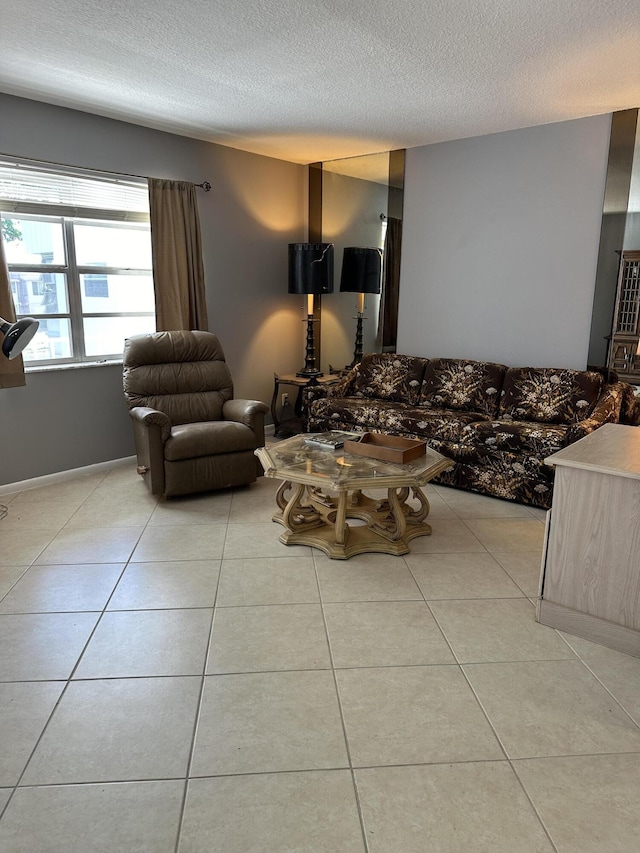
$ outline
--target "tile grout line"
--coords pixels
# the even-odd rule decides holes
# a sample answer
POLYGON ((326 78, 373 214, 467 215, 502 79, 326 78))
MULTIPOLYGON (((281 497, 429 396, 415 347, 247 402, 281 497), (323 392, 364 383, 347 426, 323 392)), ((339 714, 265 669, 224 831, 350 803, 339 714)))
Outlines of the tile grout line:
POLYGON ((552 838, 550 833, 529 793, 524 786, 520 778, 515 769, 513 761, 501 739, 496 729, 469 678, 463 666, 461 664, 461 670, 480 707, 501 747, 503 750, 509 766, 539 822, 555 853, 559 853, 558 849, 552 838))
MULTIPOLYGON (((30 565, 24 567, 24 570, 12 585, 7 590, 4 595, 0 597, 0 603, 10 594, 15 587, 26 574, 32 566, 30 565)), ((22 568, 22 566, 18 565, 18 568, 22 568)), ((5 567, 0 566, 0 570, 5 567)), ((1 615, 5 614, 0 614, 1 615)))
MULTIPOLYGON (((6 812, 15 793, 20 786, 20 783, 49 725, 52 718, 66 693, 68 688, 73 680, 73 676, 76 671, 89 644, 93 638, 102 618, 107 611, 108 605, 115 593, 117 587, 130 563, 135 549, 139 543, 142 536, 150 524, 151 520, 158 506, 158 502, 156 502, 156 507, 142 527, 140 535, 131 549, 128 559, 124 561, 116 561, 124 563, 123 568, 113 586, 112 590, 105 603, 101 611, 69 611, 72 613, 83 612, 100 613, 100 616, 96 622, 83 647, 69 676, 65 679, 43 679, 15 682, 3 682, 6 683, 29 683, 64 682, 64 686, 42 729, 28 757, 21 773, 18 778, 17 782, 11 787, 11 793, 0 812, 0 820, 6 812)), ((3 599, 24 576, 29 569, 35 565, 36 561, 41 554, 62 531, 74 516, 104 480, 106 475, 96 484, 89 494, 85 496, 83 500, 65 524, 60 527, 52 538, 38 553, 20 576, 3 597, 3 599)), ((192 738, 192 748, 195 741, 195 729, 199 714, 199 706, 198 706, 194 723, 194 734, 192 738)), ((222 556, 221 554, 218 578, 219 585, 222 563, 222 556)), ((209 637, 211 637, 211 633, 213 626, 213 620, 214 610, 212 607, 212 623, 210 628, 209 637)), ((204 683, 204 674, 203 672, 201 688, 201 696, 204 683)), ((228 530, 228 521, 226 522, 225 541, 228 530)), ((78 679, 78 681, 97 680, 102 679, 78 679)), ((186 795, 187 779, 185 779, 185 799, 186 795)), ((178 838, 175 845, 178 844, 180 828, 179 826, 178 838)), ((206 672, 206 655, 205 658, 205 665, 204 672, 206 672)), ((22 615, 20 614, 4 614, 7 615, 22 615)), ((181 812, 180 823, 181 827, 182 816, 181 812)), ((81 784, 93 784, 91 783, 78 783, 81 784)), ((184 798, 182 807, 184 810, 184 798)))
MULTIPOLYGON (((584 663, 588 670, 616 703, 624 710, 622 704, 589 668, 586 662, 577 657, 569 658, 546 657, 544 658, 519 658, 491 661, 463 661, 426 663, 374 664, 336 666, 332 668, 337 672, 358 671, 373 669, 433 669, 449 667, 471 666, 476 667, 530 663, 584 663)), ((201 676, 201 672, 189 672, 131 675, 85 676, 74 678, 72 683, 83 683, 97 681, 134 681, 149 678, 160 679, 179 678, 192 678, 201 676)), ((286 672, 329 672, 332 666, 298 667, 292 668, 268 669, 243 669, 209 673, 208 676, 231 676, 242 675, 275 674, 286 672)), ((41 678, 37 679, 16 679, 0 680, 0 684, 30 684, 67 682, 64 678, 52 679, 41 678)), ((631 717, 636 726, 640 725, 631 717)), ((630 716, 628 711, 625 715, 630 716)))
POLYGON ((330 660, 331 669, 345 745, 358 816, 365 853, 369 853, 369 849, 364 818, 357 781, 353 764, 347 730, 335 666, 324 606, 320 581, 315 556, 316 549, 311 548, 311 554, 313 561, 320 606, 325 633, 325 637, 330 660))
MULTIPOLYGON (((36 788, 40 789, 51 788, 71 788, 76 787, 133 784, 143 784, 147 782, 180 782, 207 779, 219 779, 311 773, 343 772, 351 768, 341 766, 331 767, 241 771, 232 773, 211 773, 191 775, 187 779, 184 775, 157 777, 144 777, 102 780, 76 781, 61 781, 14 786, 21 790, 36 788)), ((474 758, 458 760, 437 760, 425 762, 400 762, 389 764, 369 764, 355 765, 353 770, 384 770, 392 768, 412 768, 475 764, 502 764, 511 763, 507 758, 474 758)), ((563 753, 541 756, 527 756, 511 759, 512 763, 589 758, 614 758, 622 756, 640 756, 640 750, 634 751, 594 753, 563 753)), ((0 790, 10 790, 13 786, 5 784, 0 790)))
POLYGON ((541 814, 524 784, 514 765, 513 761, 509 760, 509 764, 514 775, 527 800, 530 804, 544 831, 552 846, 555 853, 560 853, 553 839, 550 831, 547 827, 545 822, 541 814))
MULTIPOLYGON (((522 586, 509 572, 494 556, 495 561, 510 579, 521 591, 523 596, 531 601, 532 599, 537 600, 538 596, 537 591, 533 596, 526 593, 522 586)), ((524 552, 511 552, 514 553, 526 553, 524 552)))
MULTIPOLYGON (((527 800, 530 804, 539 822, 555 853, 559 852, 531 799, 524 788, 520 779, 516 773, 509 755, 505 746, 481 701, 476 692, 461 663, 457 654, 448 639, 440 623, 425 596, 424 600, 427 607, 437 625, 455 660, 461 673, 473 695, 493 734, 508 763, 512 773, 514 774, 525 794, 527 800)), ((410 567, 406 564, 409 570, 413 577, 410 567)))
POLYGON ((559 853, 558 849, 553 840, 537 808, 532 799, 515 770, 513 761, 506 748, 477 693, 470 680, 462 664, 460 666, 462 673, 486 719, 503 751, 507 762, 511 770, 515 777, 540 824, 555 853, 559 853))
POLYGON ((606 692, 611 698, 622 710, 636 728, 640 729, 640 724, 624 706, 620 700, 613 694, 596 673, 592 670, 587 661, 578 655, 578 660, 584 665, 587 670, 606 692))
MULTIPOLYGON (((217 601, 223 569, 223 557, 228 531, 228 522, 226 527, 221 556, 219 560, 218 573, 212 608, 211 620, 203 664, 199 694, 197 699, 189 753, 187 759, 183 793, 177 825, 176 839, 174 849, 175 853, 178 853, 184 824, 188 793, 196 741, 202 708, 208 663, 211 650, 216 614, 217 601)), ((233 495, 228 509, 230 514, 233 495)))
MULTIPOLYGON (((185 780, 183 776, 175 777, 175 781, 185 781, 182 806, 178 828, 178 836, 176 840, 176 850, 178 849, 182 827, 186 802, 188 785, 191 778, 224 778, 230 776, 257 775, 252 773, 226 774, 220 774, 220 776, 207 777, 207 776, 202 777, 198 776, 192 777, 190 775, 191 765, 193 757, 193 753, 197 729, 200 717, 202 698, 204 686, 206 679, 206 673, 211 645, 211 641, 215 619, 215 615, 218 609, 217 599, 219 588, 222 571, 223 558, 221 556, 218 578, 218 582, 216 586, 216 592, 214 598, 214 605, 212 609, 212 615, 209 633, 209 644, 205 657, 204 670, 202 674, 201 689, 197 707, 194 725, 194 730, 191 741, 191 750, 188 764, 187 777, 185 780)), ((336 673, 340 671, 340 668, 336 669, 335 665, 334 665, 329 636, 324 610, 324 601, 320 589, 320 584, 318 574, 318 570, 315 558, 314 559, 314 564, 316 576, 316 584, 318 588, 320 599, 320 603, 322 611, 325 628, 325 636, 329 647, 329 651, 331 662, 331 669, 332 669, 338 702, 338 706, 340 711, 342 722, 346 748, 349 759, 349 767, 351 774, 355 792, 356 800, 360 817, 361 827, 363 834, 365 846, 367 846, 366 841, 366 837, 364 834, 364 822, 360 807, 359 796, 355 776, 355 769, 350 755, 349 746, 344 719, 342 711, 342 706, 338 689, 336 673)), ((131 556, 137 544, 132 550, 129 560, 126 561, 123 569, 118 579, 115 583, 111 594, 102 611, 102 615, 94 627, 94 628, 82 651, 74 669, 75 672, 80 661, 86 650, 88 644, 91 640, 97 627, 106 611, 108 605, 108 601, 112 598, 118 585, 121 581, 123 575, 130 563, 131 556)), ((143 779, 141 780, 111 780, 108 782, 97 783, 93 782, 79 783, 52 783, 52 785, 30 786, 23 786, 23 788, 28 787, 52 787, 58 784, 80 785, 103 784, 105 785, 114 783, 116 784, 120 781, 125 783, 128 782, 134 782, 157 781, 143 779)), ((630 716, 621 704, 592 670, 590 670, 589 665, 579 655, 576 657, 584 663, 587 669, 598 683, 602 686, 615 702, 620 705, 627 715, 630 716)), ((49 717, 49 721, 45 725, 45 730, 59 704, 71 680, 72 676, 66 679, 66 685, 49 717)), ((414 599, 418 601, 424 600, 428 609, 435 621, 444 637, 445 641, 450 646, 443 631, 433 613, 423 592, 423 598, 414 599)), ((518 778, 519 783, 532 806, 536 814, 539 818, 545 830, 544 823, 538 814, 536 809, 528 795, 516 771, 516 778, 518 778)), ((483 707, 474 691, 472 686, 467 678, 469 685, 481 707, 490 726, 496 735, 495 730, 483 707)), ((167 610, 190 609, 205 609, 203 608, 141 608, 144 610, 167 610)), ((498 741, 500 743, 507 760, 513 770, 515 771, 512 760, 508 756, 499 738, 498 741)), ((372 765, 372 767, 403 766, 424 766, 423 763, 416 765, 372 765)), ((14 787, 11 795, 5 806, 5 811, 13 795, 18 788, 19 781, 14 787)), ((452 649, 456 663, 459 669, 466 675, 462 666, 452 649)), ((436 764, 441 763, 445 764, 458 763, 476 763, 474 762, 430 762, 427 764, 436 764)), ((288 771, 264 771, 264 773, 277 773, 300 772, 295 770, 288 771)), ((346 768, 319 768, 315 771, 310 772, 317 772, 328 769, 341 770, 346 768)), ((26 771, 26 768, 33 756, 33 750, 22 773, 23 776, 26 771)), ((229 528, 229 522, 226 523, 225 544, 229 528)), ((504 759, 491 759, 485 761, 498 762, 502 762, 504 759)), ((557 850, 547 831, 547 834, 554 850, 557 850)), ((635 755, 637 752, 628 752, 630 753, 621 753, 623 754, 635 755)), ((99 612, 97 611, 69 611, 72 612, 99 612)), ((310 549, 312 556, 316 553, 314 549, 310 549)), ((566 642, 570 649, 571 648, 570 644, 563 637, 562 639, 566 642)), ((521 600, 519 595, 517 599, 514 598, 509 600, 521 600)), ((93 679, 77 679, 78 681, 85 680, 95 680, 93 679)), ((620 753, 610 753, 613 755, 619 755, 620 753)), ((508 576, 509 573, 501 566, 508 576)), ((310 602, 301 602, 301 604, 307 604, 310 602)), ((571 755, 566 757, 579 757, 577 756, 571 755)), ((120 611, 108 611, 111 612, 122 612, 120 611)), ((175 678, 175 676, 168 676, 167 677, 175 678)), ((632 717, 631 720, 637 725, 632 717)), ((136 676, 140 678, 147 676, 136 676)), ((152 561, 155 562, 165 562, 163 561, 152 561)), ((358 668, 350 667, 352 669, 359 669, 358 668)), ((98 484, 93 489, 98 488, 98 484)), ((27 567, 25 571, 29 569, 31 567, 27 567)), ((148 525, 150 522, 150 518, 147 523, 148 525)), ((223 554, 224 552, 224 543, 223 545, 223 554)), ((236 558, 240 560, 245 558, 236 558)), ((479 599, 483 601, 488 599, 479 599)), ((271 605, 262 605, 266 607, 271 605)), ((64 681, 64 679, 60 679, 59 681, 64 681)), ((599 753, 595 753, 595 755, 600 755, 599 753)), ((242 605, 245 606, 253 606, 251 605, 242 605)), ((274 670, 278 672, 282 670, 274 670)), ((537 757, 541 759, 545 757, 537 757)), ((46 680, 51 682, 51 679, 46 680)), ((159 781, 166 781, 164 780, 156 780, 159 781)), ((492 552, 489 553, 493 556, 492 552)), ((412 575, 410 568, 409 571, 412 575)), ((20 576, 23 577, 24 573, 20 576)), ((525 598, 529 598, 526 595, 525 598)), ((171 777, 172 781, 174 777, 171 777)), ((147 526, 146 524, 144 530, 147 526)), ((228 559, 233 560, 233 558, 228 559)), ((516 585, 520 588, 518 584, 516 585)), ((466 600, 470 599, 461 599, 466 600)))
MULTIPOLYGON (((26 772, 32 759, 42 740, 63 698, 72 682, 73 676, 106 611, 108 604, 112 597, 129 564, 132 555, 146 528, 146 524, 131 551, 128 559, 124 561, 124 565, 101 611, 89 611, 93 612, 100 612, 100 615, 82 648, 70 673, 65 680, 65 684, 38 737, 30 752, 16 783, 0 815, 0 821, 6 812, 26 772)), ((90 494, 97 488, 97 484, 90 494)))
MULTIPOLYGON (((8 799, 0 813, 0 821, 6 812, 15 793, 19 787, 50 787, 48 786, 21 786, 20 783, 52 719, 55 712, 59 706, 69 687, 85 652, 104 616, 107 611, 108 606, 124 574, 131 563, 132 556, 142 537, 149 526, 159 503, 160 502, 156 502, 156 506, 145 523, 135 543, 132 547, 128 558, 124 561, 124 565, 101 611, 69 611, 73 613, 80 612, 99 612, 100 616, 96 622, 80 653, 70 674, 65 680, 65 685, 59 696, 42 729, 38 737, 34 746, 30 752, 22 771, 15 784, 8 799)), ((206 672, 206 665, 207 655, 205 655, 205 661, 201 685, 201 690, 196 712, 194 723, 194 733, 192 737, 192 749, 195 742, 195 734, 199 713, 200 704, 204 682, 204 672, 206 672)), ((177 777, 184 778, 185 783, 185 787, 178 828, 178 833, 176 841, 176 851, 179 841, 184 807, 186 800, 186 793, 188 781, 188 777, 177 777)), ((28 569, 32 567, 42 552, 51 543, 47 543, 34 559, 31 564, 27 567, 18 580, 22 578, 28 569)), ((103 481, 103 478, 86 497, 71 517, 78 511, 103 481)), ((117 678, 107 679, 99 679, 75 679, 79 683, 86 681, 103 680, 122 680, 117 678)), ((220 564, 218 578, 218 583, 216 586, 216 596, 221 573, 222 561, 222 554, 219 560, 220 564)), ((213 624, 214 607, 212 610, 212 622, 209 633, 209 643, 211 635, 213 624)), ((68 783, 71 784, 107 784, 109 783, 91 782, 84 783, 68 783)), ((158 608, 161 609, 209 609, 207 608, 158 608)), ((51 541, 66 527, 67 521, 55 535, 51 541)), ((228 530, 228 521, 225 525, 225 544, 226 542, 226 534, 228 530)), ((51 681, 51 679, 40 679, 41 682, 51 681)), ((53 681, 63 681, 63 679, 56 679, 53 681)), ((15 615, 13 614, 0 614, 1 615, 15 615)), ((223 544, 222 552, 224 552, 224 542, 223 544)), ((140 676, 136 678, 142 678, 146 676, 140 676)), ((164 676, 170 678, 176 676, 164 676)), ((173 562, 171 561, 160 561, 163 562, 173 562)))

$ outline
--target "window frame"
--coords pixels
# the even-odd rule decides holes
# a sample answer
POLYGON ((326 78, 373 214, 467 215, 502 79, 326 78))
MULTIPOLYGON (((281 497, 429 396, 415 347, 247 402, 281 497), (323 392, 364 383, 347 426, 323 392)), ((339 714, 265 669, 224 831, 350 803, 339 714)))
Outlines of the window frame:
MULTIPOLYGON (((72 355, 68 357, 24 360, 25 370, 101 363, 122 359, 122 351, 95 355, 86 355, 85 319, 126 317, 152 317, 155 329, 155 305, 151 311, 83 311, 82 296, 82 275, 118 275, 150 277, 153 284, 153 267, 151 262, 149 268, 110 267, 77 263, 74 230, 74 225, 79 222, 90 222, 119 228, 141 223, 146 223, 151 240, 149 212, 123 211, 106 208, 85 208, 0 198, 0 217, 4 219, 14 219, 61 222, 65 264, 43 263, 37 264, 7 263, 9 273, 60 274, 66 278, 67 312, 21 314, 16 312, 16 317, 32 316, 41 321, 61 319, 69 322, 72 355)), ((139 187, 146 186, 146 180, 134 181, 139 187)), ((58 174, 65 175, 65 169, 58 169, 58 174)), ((116 183, 116 176, 110 179, 116 183)), ((112 176, 104 176, 105 181, 112 176)))

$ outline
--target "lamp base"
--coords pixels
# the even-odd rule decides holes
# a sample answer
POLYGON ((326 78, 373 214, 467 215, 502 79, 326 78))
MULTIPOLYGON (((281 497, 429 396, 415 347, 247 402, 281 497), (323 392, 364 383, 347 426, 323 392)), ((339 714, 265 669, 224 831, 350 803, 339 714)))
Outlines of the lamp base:
POLYGON ((313 323, 317 321, 312 314, 308 314, 306 319, 307 325, 306 347, 305 356, 305 363, 303 368, 296 373, 296 377, 309 378, 317 377, 322 375, 322 371, 316 367, 314 331, 313 323))
POLYGON ((360 311, 355 319, 357 320, 354 352, 354 356, 352 362, 345 366, 345 370, 351 370, 354 366, 362 361, 363 355, 363 324, 364 316, 360 311))

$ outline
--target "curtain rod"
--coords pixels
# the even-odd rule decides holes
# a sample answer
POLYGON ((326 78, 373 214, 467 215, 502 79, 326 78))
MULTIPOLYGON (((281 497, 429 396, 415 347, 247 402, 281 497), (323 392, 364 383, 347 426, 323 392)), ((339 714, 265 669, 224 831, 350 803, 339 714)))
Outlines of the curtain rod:
MULTIPOLYGON (((47 161, 24 157, 22 158, 15 155, 0 153, 0 158, 15 162, 16 167, 29 167, 29 164, 42 167, 59 167, 65 169, 75 170, 77 172, 91 172, 101 176, 112 175, 116 177, 127 177, 136 178, 144 180, 151 178, 151 176, 102 170, 90 167, 74 166, 70 164, 47 161)), ((202 188, 206 193, 210 191, 212 187, 211 183, 205 180, 201 183, 193 185, 202 188)))

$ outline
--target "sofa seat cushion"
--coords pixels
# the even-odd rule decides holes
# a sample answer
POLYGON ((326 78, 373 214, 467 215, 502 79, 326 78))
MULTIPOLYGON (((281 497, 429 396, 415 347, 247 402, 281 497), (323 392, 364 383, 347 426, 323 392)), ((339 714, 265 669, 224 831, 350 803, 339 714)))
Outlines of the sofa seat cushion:
POLYGON ((441 473, 433 482, 473 491, 548 509, 551 504, 554 471, 553 467, 545 465, 540 458, 520 453, 499 452, 444 442, 439 446, 433 445, 435 449, 455 462, 453 468, 441 473))
POLYGON ((497 413, 500 393, 507 368, 501 364, 468 360, 445 358, 430 359, 426 366, 420 397, 420 405, 430 408, 481 412, 491 417, 496 417, 497 413))
POLYGON ((520 421, 506 421, 496 420, 470 424, 464 431, 463 441, 489 450, 524 453, 541 459, 565 447, 569 425, 536 423, 520 421))
POLYGON ((340 399, 323 399, 314 401, 310 408, 309 419, 314 429, 321 427, 330 428, 334 424, 336 429, 346 429, 352 425, 357 432, 369 430, 414 435, 428 439, 433 436, 452 441, 460 439, 466 426, 476 421, 487 419, 485 415, 468 412, 454 412, 450 410, 426 410, 421 407, 398 403, 378 400, 370 401, 359 398, 344 398, 340 399))
POLYGON ((353 391, 356 396, 416 404, 420 393, 421 385, 427 360, 423 358, 387 353, 380 354, 366 354, 363 358, 355 378, 353 391))
POLYGON ((509 368, 506 373, 500 403, 499 418, 517 421, 533 421, 550 424, 572 424, 587 418, 597 403, 603 384, 603 375, 595 372, 550 368, 509 368))
POLYGON ((254 432, 246 425, 229 421, 211 421, 180 425, 172 427, 170 436, 165 445, 165 459, 169 461, 175 461, 207 456, 245 451, 253 451, 256 446, 256 440, 254 432))

